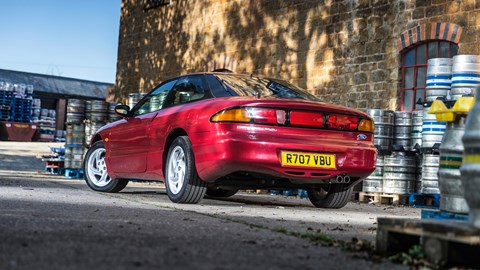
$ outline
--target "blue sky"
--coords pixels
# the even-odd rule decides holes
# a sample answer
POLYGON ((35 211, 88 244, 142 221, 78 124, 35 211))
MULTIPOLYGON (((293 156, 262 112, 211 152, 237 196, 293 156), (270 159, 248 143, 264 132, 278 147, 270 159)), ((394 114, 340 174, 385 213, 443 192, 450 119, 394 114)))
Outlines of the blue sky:
POLYGON ((83 79, 88 80, 113 83, 115 80, 121 0, 83 0, 79 1, 51 0, 0 0, 0 68, 83 79))

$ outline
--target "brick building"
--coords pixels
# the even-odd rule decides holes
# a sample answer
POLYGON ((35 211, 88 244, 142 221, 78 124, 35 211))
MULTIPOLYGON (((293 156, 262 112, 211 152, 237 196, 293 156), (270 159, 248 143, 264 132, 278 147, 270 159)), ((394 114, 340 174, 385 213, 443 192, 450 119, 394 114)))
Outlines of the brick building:
POLYGON ((426 60, 433 57, 450 57, 456 54, 480 54, 480 0, 292 0, 288 1, 220 0, 187 1, 183 0, 160 1, 156 0, 122 0, 115 98, 123 100, 129 92, 146 92, 166 78, 182 74, 226 67, 238 73, 249 73, 286 79, 308 90, 326 101, 361 109, 369 108, 412 109, 415 99, 424 95, 426 60))

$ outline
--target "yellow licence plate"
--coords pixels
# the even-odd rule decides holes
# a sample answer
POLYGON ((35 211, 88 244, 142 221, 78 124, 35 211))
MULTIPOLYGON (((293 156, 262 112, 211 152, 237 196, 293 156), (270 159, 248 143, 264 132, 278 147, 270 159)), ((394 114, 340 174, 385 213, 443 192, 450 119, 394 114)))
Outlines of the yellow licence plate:
POLYGON ((328 168, 335 169, 336 167, 335 156, 332 154, 319 154, 309 153, 297 152, 281 151, 281 162, 282 166, 296 166, 307 167, 328 168))

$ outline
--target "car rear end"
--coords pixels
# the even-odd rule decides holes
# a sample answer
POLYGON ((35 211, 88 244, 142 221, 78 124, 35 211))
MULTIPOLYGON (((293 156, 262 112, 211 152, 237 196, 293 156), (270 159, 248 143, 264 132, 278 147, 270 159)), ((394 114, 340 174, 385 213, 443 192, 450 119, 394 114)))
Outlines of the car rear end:
MULTIPOLYGON (((342 107, 313 101, 270 98, 231 98, 224 101, 229 107, 214 114, 210 119, 210 135, 194 138, 197 167, 200 177, 206 181, 223 181, 243 175, 251 175, 266 179, 272 178, 287 179, 290 183, 305 186, 328 183, 355 183, 365 178, 374 170, 377 151, 373 144, 373 121, 366 113, 342 107)), ((272 182, 266 181, 265 186, 272 182)))

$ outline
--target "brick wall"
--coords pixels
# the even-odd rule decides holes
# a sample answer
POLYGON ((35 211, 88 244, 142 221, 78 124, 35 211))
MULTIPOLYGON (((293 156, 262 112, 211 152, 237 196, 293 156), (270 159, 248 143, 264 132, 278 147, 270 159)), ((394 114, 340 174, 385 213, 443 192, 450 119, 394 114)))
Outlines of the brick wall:
POLYGON ((480 22, 480 0, 449 1, 445 0, 293 0, 289 1, 207 0, 198 1, 176 0, 170 4, 144 11, 144 0, 122 0, 122 7, 115 98, 123 101, 128 93, 147 91, 163 80, 173 76, 193 72, 203 71, 213 66, 230 68, 239 73, 249 73, 286 79, 308 90, 326 101, 358 108, 398 108, 400 77, 400 57, 399 50, 403 49, 400 37, 413 38, 412 31, 422 24, 425 38, 415 36, 417 42, 430 39, 433 25, 437 23, 448 23, 460 29, 458 40, 461 54, 480 54, 479 36, 480 22))

